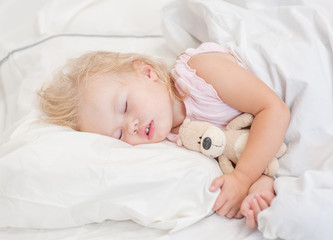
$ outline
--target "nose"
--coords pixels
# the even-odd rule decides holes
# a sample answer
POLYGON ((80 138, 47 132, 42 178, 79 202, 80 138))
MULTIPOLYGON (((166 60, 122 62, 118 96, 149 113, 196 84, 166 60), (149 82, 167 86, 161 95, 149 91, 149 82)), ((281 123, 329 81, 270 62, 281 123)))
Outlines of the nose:
POLYGON ((205 138, 202 143, 203 148, 206 150, 210 149, 211 145, 212 145, 212 141, 209 137, 205 137, 205 138))
POLYGON ((139 123, 138 119, 132 119, 128 121, 127 126, 127 130, 129 134, 133 134, 133 135, 138 133, 139 129, 139 123))

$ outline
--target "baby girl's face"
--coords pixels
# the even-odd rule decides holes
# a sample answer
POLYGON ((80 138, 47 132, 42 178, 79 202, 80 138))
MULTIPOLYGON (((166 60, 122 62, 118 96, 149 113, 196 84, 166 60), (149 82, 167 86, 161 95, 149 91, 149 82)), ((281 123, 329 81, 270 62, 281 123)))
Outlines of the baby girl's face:
POLYGON ((105 74, 91 79, 83 91, 81 100, 79 116, 80 116, 80 123, 79 125, 80 131, 96 133, 119 139, 133 145, 158 142, 163 141, 170 132, 173 124, 173 108, 168 91, 167 87, 159 81, 154 71, 148 70, 130 74, 123 74, 118 76, 105 74))

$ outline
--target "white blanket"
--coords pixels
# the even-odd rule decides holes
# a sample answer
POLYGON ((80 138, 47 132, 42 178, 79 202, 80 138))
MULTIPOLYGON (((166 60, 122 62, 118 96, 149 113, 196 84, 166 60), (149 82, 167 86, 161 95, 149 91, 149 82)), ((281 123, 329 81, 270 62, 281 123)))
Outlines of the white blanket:
POLYGON ((333 57, 332 47, 333 39, 332 3, 328 1, 294 1, 290 2, 276 1, 268 3, 261 1, 188 0, 176 2, 164 9, 164 25, 165 35, 171 48, 178 54, 190 46, 196 47, 200 42, 213 41, 232 48, 248 65, 255 74, 277 92, 291 109, 291 122, 286 137, 288 148, 287 154, 280 160, 281 167, 275 182, 275 188, 277 195, 270 208, 262 212, 259 216, 259 228, 267 238, 299 239, 331 239, 333 235, 331 224, 331 217, 333 213, 333 57))

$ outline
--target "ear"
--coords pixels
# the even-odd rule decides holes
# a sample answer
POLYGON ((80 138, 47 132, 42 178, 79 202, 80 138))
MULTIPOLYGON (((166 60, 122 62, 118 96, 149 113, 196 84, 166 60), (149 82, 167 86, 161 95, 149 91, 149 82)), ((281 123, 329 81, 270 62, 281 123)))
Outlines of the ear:
POLYGON ((143 62, 139 62, 139 61, 134 63, 134 67, 136 70, 136 72, 143 75, 154 82, 158 80, 158 76, 154 68, 150 65, 143 62))

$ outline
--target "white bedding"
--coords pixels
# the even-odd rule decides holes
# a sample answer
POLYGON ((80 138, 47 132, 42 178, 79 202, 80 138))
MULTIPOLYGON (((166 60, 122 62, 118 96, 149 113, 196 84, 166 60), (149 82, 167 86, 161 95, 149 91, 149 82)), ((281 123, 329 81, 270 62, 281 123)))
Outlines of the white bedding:
POLYGON ((333 92, 332 18, 328 11, 333 5, 327 1, 294 1, 287 3, 283 1, 199 0, 176 1, 165 8, 162 15, 164 32, 160 28, 160 9, 173 1, 159 0, 93 1, 36 0, 32 1, 0 1, 0 27, 3 33, 0 43, 0 209, 0 239, 18 240, 55 239, 155 239, 166 240, 195 239, 329 239, 333 236, 329 216, 333 215, 333 92), (217 164, 199 154, 187 151, 167 142, 151 145, 132 147, 118 141, 92 134, 78 133, 68 129, 36 122, 40 113, 35 92, 67 58, 92 50, 129 51, 140 52, 162 57, 170 66, 177 54, 189 47, 194 47, 203 41, 215 41, 233 48, 255 73, 278 93, 290 107, 292 112, 292 121, 286 137, 288 152, 281 160, 281 166, 275 187, 278 194, 271 207, 259 215, 259 230, 246 229, 244 220, 228 219, 212 214, 210 210, 216 196, 207 190, 212 179, 220 174, 217 164))
POLYGON ((333 213, 333 74, 333 34, 332 3, 328 1, 294 1, 290 2, 276 1, 266 5, 261 1, 229 1, 207 0, 190 0, 177 2, 164 10, 164 27, 170 48, 177 53, 182 52, 188 45, 206 41, 214 41, 232 48, 248 65, 253 72, 276 91, 285 101, 291 110, 291 122, 286 137, 288 148, 287 155, 280 160, 281 165, 275 185, 277 196, 273 201, 271 207, 259 215, 259 228, 267 238, 305 239, 331 239, 333 235, 330 219, 333 213), (198 24, 191 24, 194 18, 198 24))

